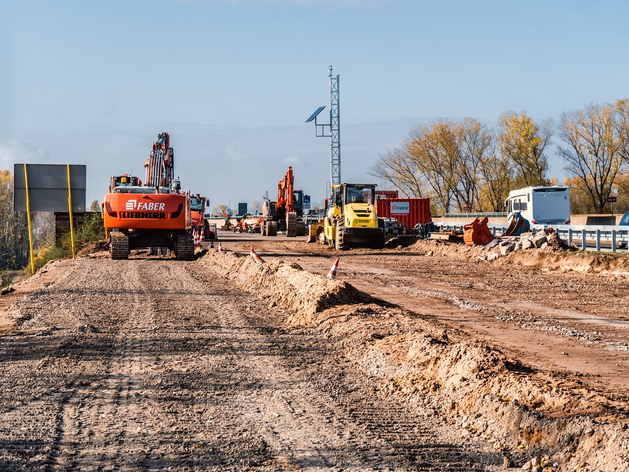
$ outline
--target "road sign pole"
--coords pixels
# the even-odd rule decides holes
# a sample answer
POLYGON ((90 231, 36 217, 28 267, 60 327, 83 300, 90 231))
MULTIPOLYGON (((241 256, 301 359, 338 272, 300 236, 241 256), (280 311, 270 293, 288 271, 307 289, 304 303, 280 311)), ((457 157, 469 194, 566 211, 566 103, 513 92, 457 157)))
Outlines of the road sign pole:
POLYGON ((76 252, 75 249, 75 242, 73 225, 72 202, 71 188, 70 171, 70 166, 71 165, 67 164, 67 171, 68 193, 69 216, 70 222, 71 242, 72 252, 72 256, 74 260, 76 252))
POLYGON ((24 164, 24 173, 25 183, 26 199, 27 215, 29 235, 30 257, 31 269, 31 273, 34 274, 35 272, 34 262, 33 245, 32 220, 31 221, 30 204, 28 183, 27 164, 24 164))

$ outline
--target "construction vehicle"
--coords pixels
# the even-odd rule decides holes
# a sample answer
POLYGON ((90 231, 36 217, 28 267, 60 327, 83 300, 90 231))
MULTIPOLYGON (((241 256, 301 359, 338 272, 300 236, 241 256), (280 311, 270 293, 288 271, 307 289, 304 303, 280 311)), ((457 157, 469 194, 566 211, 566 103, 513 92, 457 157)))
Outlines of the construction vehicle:
POLYGON ((304 198, 303 191, 294 189, 294 179, 292 166, 289 166, 286 174, 284 178, 278 182, 278 196, 276 202, 269 200, 268 196, 265 196, 262 211, 263 221, 261 227, 262 236, 276 236, 279 231, 285 231, 288 237, 301 236, 305 234, 305 224, 301 219, 303 215, 303 204, 304 198))
POLYGON ((375 204, 375 184, 352 184, 346 183, 332 186, 332 196, 323 223, 313 228, 316 233, 316 238, 319 243, 341 250, 351 247, 362 247, 383 248, 386 236, 383 220, 379 220, 376 215, 375 204))
POLYGON ((200 232, 203 227, 203 231, 204 237, 208 239, 213 239, 216 237, 210 229, 209 223, 205 217, 205 211, 209 203, 208 199, 197 194, 190 195, 191 205, 191 218, 192 230, 200 232))
POLYGON ((179 181, 173 178, 174 172, 174 152, 169 143, 168 133, 161 133, 154 144, 149 157, 144 165, 146 169, 146 180, 144 184, 136 177, 127 175, 111 177, 109 192, 104 198, 102 209, 104 225, 107 232, 111 259, 127 259, 131 249, 142 248, 167 248, 174 252, 177 260, 191 260, 194 256, 194 240, 191 231, 191 200, 188 194, 182 193, 179 181))
POLYGON ((261 232, 261 227, 265 220, 264 218, 255 216, 245 216, 240 218, 237 223, 234 227, 234 232, 246 232, 248 233, 261 232))

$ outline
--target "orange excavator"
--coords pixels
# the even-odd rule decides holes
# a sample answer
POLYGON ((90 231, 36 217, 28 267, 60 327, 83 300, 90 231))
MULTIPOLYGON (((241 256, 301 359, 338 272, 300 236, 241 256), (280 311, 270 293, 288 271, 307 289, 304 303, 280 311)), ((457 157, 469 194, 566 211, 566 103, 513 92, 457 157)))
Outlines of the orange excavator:
POLYGON ((262 212, 264 220, 261 226, 261 232, 263 236, 273 236, 277 235, 278 231, 286 231, 286 236, 293 237, 305 234, 305 224, 299 220, 303 215, 303 191, 299 190, 294 190, 294 179, 292 166, 289 166, 286 174, 284 178, 278 182, 278 196, 276 201, 274 202, 265 197, 262 212))
POLYGON ((179 181, 173 178, 174 172, 174 150, 169 144, 169 135, 161 132, 153 146, 149 157, 144 165, 146 169, 146 181, 143 185, 140 179, 126 174, 112 177, 110 182, 109 193, 105 195, 102 210, 104 225, 107 232, 111 259, 128 259, 130 249, 143 248, 166 247, 173 251, 177 260, 190 260, 194 258, 194 240, 191 231, 191 200, 188 194, 182 193, 179 181))

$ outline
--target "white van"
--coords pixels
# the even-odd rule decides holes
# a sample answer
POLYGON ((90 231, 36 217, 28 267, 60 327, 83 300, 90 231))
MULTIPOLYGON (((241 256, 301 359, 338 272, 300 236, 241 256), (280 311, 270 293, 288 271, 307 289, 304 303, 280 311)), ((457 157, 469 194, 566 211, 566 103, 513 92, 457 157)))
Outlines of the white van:
POLYGON ((564 186, 550 186, 548 187, 527 187, 522 189, 511 191, 508 198, 505 203, 508 213, 508 219, 510 220, 513 214, 518 212, 533 225, 538 224, 546 225, 551 224, 565 225, 570 224, 570 187, 564 186))

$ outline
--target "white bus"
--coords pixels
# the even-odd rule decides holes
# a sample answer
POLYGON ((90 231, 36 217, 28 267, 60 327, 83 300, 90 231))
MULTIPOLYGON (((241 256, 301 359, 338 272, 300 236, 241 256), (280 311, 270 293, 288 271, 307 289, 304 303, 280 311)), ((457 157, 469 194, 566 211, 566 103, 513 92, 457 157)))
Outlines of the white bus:
POLYGON ((570 187, 564 186, 551 186, 547 187, 528 187, 516 190, 510 192, 509 196, 505 203, 510 221, 514 213, 518 212, 533 225, 538 224, 546 225, 551 224, 565 225, 570 224, 570 187))

